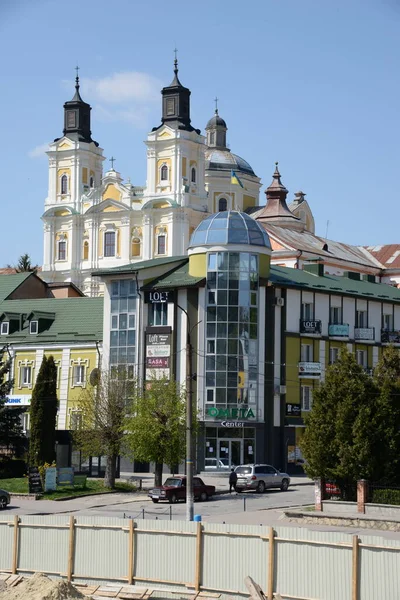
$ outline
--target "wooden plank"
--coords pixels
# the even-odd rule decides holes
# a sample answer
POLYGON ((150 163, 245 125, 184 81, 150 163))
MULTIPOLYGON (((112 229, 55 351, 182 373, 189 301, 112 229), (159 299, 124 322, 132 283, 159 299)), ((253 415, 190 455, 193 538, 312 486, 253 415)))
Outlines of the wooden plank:
POLYGON ((97 596, 111 598, 116 598, 121 589, 121 586, 110 586, 106 585, 108 586, 101 586, 96 590, 95 595, 97 596))
POLYGON ((358 582, 359 578, 358 575, 359 553, 359 540, 358 535, 353 535, 352 554, 352 600, 359 600, 359 589, 358 582))
POLYGON ((267 590, 268 590, 267 594, 268 600, 273 600, 274 594, 273 596, 274 582, 274 564, 275 552, 274 535, 275 533, 273 527, 270 527, 269 530, 268 558, 268 575, 267 590))
POLYGON ((67 580, 71 583, 73 576, 74 563, 75 545, 75 518, 71 515, 69 525, 69 542, 68 557, 67 576, 67 580))
POLYGON ((23 576, 17 575, 15 579, 13 580, 11 584, 9 584, 9 587, 14 587, 18 585, 23 579, 23 576))
POLYGON ((74 582, 74 587, 76 587, 83 595, 91 597, 96 591, 99 587, 98 585, 79 584, 75 583, 74 582))
POLYGON ((13 537, 12 560, 12 564, 11 571, 12 569, 12 574, 16 574, 17 573, 18 563, 18 551, 19 529, 19 523, 20 521, 18 515, 14 515, 14 533, 13 537))
POLYGON ((194 588, 197 593, 200 589, 201 577, 201 571, 202 549, 202 526, 201 522, 197 522, 196 539, 196 545, 195 568, 195 577, 194 588))
POLYGON ((247 588, 249 592, 251 600, 265 600, 265 596, 260 586, 249 576, 247 576, 244 581, 247 588))
POLYGON ((128 582, 130 585, 133 584, 134 566, 134 521, 130 518, 129 525, 128 548, 128 582))
POLYGON ((12 574, 7 581, 7 586, 11 588, 16 580, 20 580, 21 576, 16 574, 12 574))

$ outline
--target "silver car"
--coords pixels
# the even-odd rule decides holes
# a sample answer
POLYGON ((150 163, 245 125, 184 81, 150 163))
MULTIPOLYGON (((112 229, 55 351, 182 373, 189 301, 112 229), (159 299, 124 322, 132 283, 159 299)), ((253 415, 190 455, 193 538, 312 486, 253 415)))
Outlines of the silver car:
POLYGON ((268 488, 280 488, 283 492, 288 489, 290 482, 290 478, 287 473, 283 473, 273 467, 273 466, 265 464, 250 464, 238 466, 235 470, 237 476, 237 481, 235 487, 237 491, 252 490, 262 493, 268 488))
POLYGON ((5 509, 10 502, 10 495, 6 490, 0 489, 0 509, 5 509))

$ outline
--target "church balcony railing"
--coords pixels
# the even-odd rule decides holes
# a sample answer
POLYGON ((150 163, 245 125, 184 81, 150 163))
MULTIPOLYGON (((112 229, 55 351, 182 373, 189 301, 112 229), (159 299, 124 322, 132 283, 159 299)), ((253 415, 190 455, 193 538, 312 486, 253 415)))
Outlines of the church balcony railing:
POLYGON ((375 328, 355 328, 354 331, 354 339, 357 340, 374 341, 375 339, 375 328))

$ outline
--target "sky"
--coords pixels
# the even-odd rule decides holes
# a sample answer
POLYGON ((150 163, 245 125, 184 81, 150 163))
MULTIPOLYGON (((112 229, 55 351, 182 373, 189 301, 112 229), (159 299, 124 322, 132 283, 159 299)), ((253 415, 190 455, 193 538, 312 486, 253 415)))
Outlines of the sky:
POLYGON ((154 0, 68 0, 0 0, 0 54, 2 58, 0 99, 2 147, 2 253, 0 265, 15 264, 19 256, 27 251, 34 263, 43 264, 42 216, 48 185, 46 145, 63 134, 63 103, 74 96, 75 65, 79 64, 83 99, 92 105, 92 134, 107 158, 116 157, 115 168, 135 185, 146 184, 146 134, 161 122, 161 88, 172 81, 174 48, 178 49, 180 81, 191 90, 191 114, 193 126, 203 131, 214 110, 214 96, 219 97, 219 112, 228 124, 228 142, 231 150, 249 162, 263 183, 260 204, 265 204, 264 189, 270 184, 276 160, 291 201, 296 191, 305 191, 316 221, 316 233, 329 238, 358 245, 400 243, 399 225, 400 51, 400 0, 301 0, 253 0, 247 3, 236 0, 203 0, 199 2, 154 0))

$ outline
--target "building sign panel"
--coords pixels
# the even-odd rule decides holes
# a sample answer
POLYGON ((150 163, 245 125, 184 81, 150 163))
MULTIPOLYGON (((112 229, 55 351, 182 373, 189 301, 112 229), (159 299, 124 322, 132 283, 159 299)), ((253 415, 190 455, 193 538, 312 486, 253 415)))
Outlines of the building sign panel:
POLYGON ((158 303, 170 303, 174 302, 174 291, 161 291, 154 290, 150 291, 145 291, 145 303, 151 303, 149 304, 158 303))
POLYGON ((301 320, 300 323, 300 332, 302 333, 317 334, 321 334, 322 329, 321 320, 301 320))
POLYGON ((9 395, 6 399, 5 405, 8 406, 29 406, 31 403, 31 395, 25 395, 21 394, 19 395, 9 395))
POLYGON ((159 379, 164 378, 170 378, 171 335, 171 328, 167 327, 165 328, 155 327, 146 329, 146 380, 149 380, 153 378, 159 379))
POLYGON ((287 403, 286 406, 286 416, 293 417, 301 417, 301 407, 300 403, 287 403))
POLYGON ((213 418, 217 418, 230 420, 237 419, 255 419, 256 416, 251 408, 219 408, 212 406, 214 407, 206 407, 206 416, 213 418))
POLYGON ((355 336, 355 339, 360 340, 373 340, 375 339, 375 335, 374 328, 355 328, 354 332, 355 336))
POLYGON ((169 366, 169 356, 167 357, 160 357, 152 356, 146 358, 146 363, 147 367, 152 368, 168 368, 169 366))
POLYGON ((349 325, 347 324, 330 324, 328 330, 328 331, 329 336, 346 337, 350 336, 349 335, 349 325))
POLYGON ((245 422, 243 421, 222 421, 219 423, 222 427, 231 428, 241 428, 245 426, 245 422))
POLYGON ((299 378, 303 377, 312 378, 320 378, 321 372, 321 363, 317 362, 300 362, 298 366, 299 366, 299 378))

